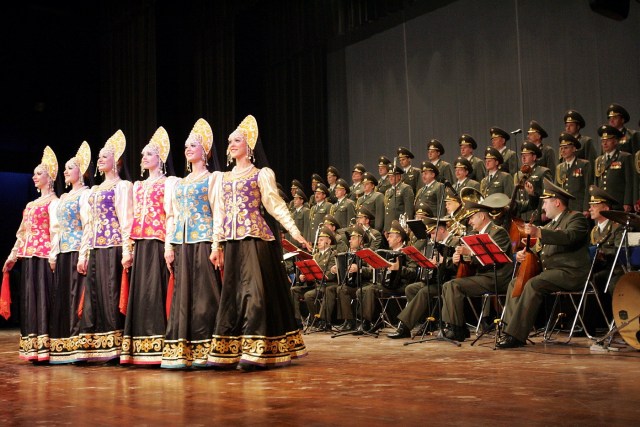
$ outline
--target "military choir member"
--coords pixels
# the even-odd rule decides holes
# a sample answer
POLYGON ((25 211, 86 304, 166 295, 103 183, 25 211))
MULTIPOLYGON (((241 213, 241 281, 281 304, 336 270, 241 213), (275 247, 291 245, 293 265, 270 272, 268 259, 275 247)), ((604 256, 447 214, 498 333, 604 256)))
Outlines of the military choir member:
POLYGON ((378 160, 378 172, 380 176, 378 180, 377 191, 384 195, 389 188, 393 185, 390 183, 389 176, 390 169, 392 168, 392 163, 388 158, 384 156, 380 156, 378 160))
POLYGON ((326 200, 329 194, 327 187, 320 182, 316 187, 314 194, 315 204, 310 208, 309 215, 309 226, 307 235, 305 237, 307 241, 314 243, 318 231, 324 219, 325 215, 329 213, 332 205, 328 202, 326 200))
POLYGON ((362 179, 363 175, 366 171, 366 169, 361 163, 357 163, 353 168, 352 173, 352 184, 350 188, 350 193, 349 198, 355 202, 357 200, 358 194, 363 192, 363 186, 362 179))
POLYGON ((574 110, 569 110, 564 114, 565 132, 576 138, 580 143, 580 148, 576 150, 575 154, 577 158, 589 161, 593 172, 593 167, 596 158, 600 149, 591 137, 581 134, 581 130, 585 128, 585 121, 582 115, 578 112, 574 110))
POLYGON ((384 231, 388 232, 393 221, 400 219, 401 216, 404 216, 405 220, 412 219, 414 215, 414 194, 410 186, 402 181, 403 170, 397 165, 389 174, 392 185, 387 191, 384 197, 385 212, 384 217, 384 231))
POLYGON ((592 173, 591 164, 586 160, 577 158, 575 154, 577 149, 581 147, 581 143, 574 137, 567 133, 562 133, 559 138, 559 145, 562 162, 556 166, 555 177, 555 183, 576 198, 569 201, 569 209, 581 212, 587 217, 588 213, 589 187, 592 181, 592 173))
MULTIPOLYGON (((302 232, 304 236, 308 236, 310 233, 310 209, 306 206, 307 198, 302 189, 296 189, 292 202, 293 204, 289 209, 289 210, 298 230, 302 232)), ((298 247, 299 243, 287 232, 285 238, 298 247)))
POLYGON ((348 197, 350 189, 346 181, 342 179, 337 179, 335 186, 335 193, 337 200, 330 209, 330 214, 336 218, 340 225, 338 228, 347 227, 349 226, 356 215, 356 204, 350 199, 348 197))
POLYGON ((458 157, 454 163, 454 168, 455 180, 451 182, 453 187, 455 191, 459 194, 460 190, 466 187, 470 187, 479 190, 480 188, 480 183, 468 177, 473 173, 473 168, 471 164, 466 158, 458 157))
POLYGON ((537 121, 532 120, 529 126, 527 140, 535 145, 540 150, 541 154, 536 161, 537 165, 548 168, 550 170, 554 171, 557 164, 557 158, 554 149, 550 146, 543 143, 543 139, 548 137, 547 133, 537 121))
POLYGON ((506 172, 500 169, 500 167, 504 162, 502 155, 498 150, 492 147, 487 147, 485 151, 485 165, 487 173, 480 184, 480 192, 484 198, 492 194, 501 193, 511 197, 514 189, 514 180, 512 176, 506 172))
POLYGON ((373 174, 367 172, 363 174, 362 180, 364 193, 358 198, 356 205, 356 210, 363 206, 370 210, 374 215, 371 226, 380 232, 382 232, 384 225, 384 195, 376 191, 375 188, 378 182, 373 174))
POLYGON ((538 198, 542 194, 543 188, 543 181, 545 178, 551 181, 553 179, 551 172, 548 168, 538 165, 537 161, 542 155, 540 148, 531 142, 523 142, 521 150, 521 158, 523 166, 528 166, 531 172, 526 176, 525 172, 519 171, 514 177, 514 182, 516 185, 523 181, 525 187, 518 190, 517 198, 518 212, 519 216, 526 221, 529 221, 533 212, 536 211, 534 223, 539 224, 543 223, 541 208, 538 198))
POLYGON ((452 184, 455 180, 454 173, 452 165, 441 158, 445 154, 445 150, 441 142, 436 139, 431 139, 427 147, 427 157, 428 161, 438 168, 439 172, 437 180, 441 182, 449 181, 452 184))
POLYGON ((414 193, 415 194, 419 185, 420 173, 420 169, 412 166, 411 161, 414 157, 413 153, 405 147, 399 147, 396 152, 399 162, 400 167, 403 169, 404 173, 403 178, 403 182, 411 187, 414 193))
MULTIPOLYGON (((323 180, 321 176, 317 173, 313 173, 311 177, 311 193, 315 193, 318 184, 323 184, 326 188, 326 185, 323 180)), ((309 201, 309 208, 312 208, 316 203, 315 197, 309 201)), ((330 194, 331 193, 327 193, 327 198, 329 198, 330 194)), ((327 202, 332 203, 334 203, 328 200, 327 201, 327 202)))
POLYGON ((474 138, 468 134, 464 134, 459 137, 458 142, 460 149, 460 156, 471 162, 473 173, 468 177, 480 183, 486 174, 486 171, 482 160, 474 155, 474 150, 477 149, 477 144, 474 138))
POLYGON ((510 140, 510 136, 509 133, 498 127, 490 128, 491 143, 492 147, 496 149, 501 154, 503 161, 500 166, 500 170, 512 175, 518 171, 518 161, 516 153, 512 150, 506 147, 506 142, 510 140))
POLYGON ((630 129, 625 126, 630 119, 630 116, 627 110, 623 106, 613 103, 608 106, 607 111, 608 124, 618 130, 621 134, 619 139, 618 150, 634 154, 640 149, 640 134, 638 131, 630 129))
POLYGON ((628 212, 632 210, 634 190, 637 188, 637 183, 634 183, 634 173, 633 156, 626 151, 622 151, 619 147, 619 142, 623 135, 621 131, 614 127, 609 125, 602 125, 598 130, 602 145, 603 154, 596 159, 595 168, 595 184, 600 188, 609 194, 617 201, 622 204, 614 207, 615 210, 623 209, 628 212))
POLYGON ((336 203, 335 188, 337 180, 340 179, 340 174, 337 168, 333 166, 329 166, 326 172, 327 182, 327 186, 330 194, 329 195, 328 200, 331 204, 336 203))
POLYGON ((442 215, 444 208, 443 204, 444 196, 444 185, 436 180, 439 173, 439 170, 431 163, 426 161, 422 163, 422 181, 424 185, 419 189, 415 197, 414 204, 414 208, 423 203, 428 207, 428 209, 436 215, 439 213, 442 215))
MULTIPOLYGON (((288 204, 289 209, 291 210, 294 204, 293 202, 293 198, 294 198, 298 189, 304 192, 302 183, 298 180, 297 179, 293 179, 291 183, 290 190, 291 195, 292 199, 288 204)), ((306 203, 308 208, 308 206, 307 201, 305 201, 305 205, 306 203)))

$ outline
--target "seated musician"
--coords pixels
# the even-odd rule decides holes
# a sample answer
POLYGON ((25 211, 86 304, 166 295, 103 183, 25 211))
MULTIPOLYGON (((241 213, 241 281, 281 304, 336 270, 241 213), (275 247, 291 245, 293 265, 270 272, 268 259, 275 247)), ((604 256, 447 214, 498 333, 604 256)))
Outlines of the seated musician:
MULTIPOLYGON (((598 289, 603 290, 606 288, 607 282, 615 256, 617 249, 620 245, 623 233, 623 229, 620 224, 610 220, 603 216, 601 212, 610 210, 614 206, 619 206, 620 202, 616 200, 609 194, 593 184, 589 189, 590 196, 589 207, 589 213, 591 218, 596 224, 593 228, 590 234, 590 244, 593 248, 594 254, 597 258, 594 265, 593 279, 598 289), (600 250, 596 253, 595 245, 600 245, 600 250)), ((615 268, 608 291, 612 292, 617 281, 624 273, 620 263, 618 263, 615 268)))
MULTIPOLYGON (((330 324, 334 314, 337 298, 337 291, 338 285, 337 281, 331 281, 326 284, 324 298, 322 298, 322 303, 319 311, 320 319, 328 324, 330 324)), ((348 252, 348 248, 347 239, 338 222, 332 215, 326 215, 324 219, 324 226, 335 234, 335 245, 334 243, 335 254, 348 252)), ((332 265, 335 265, 335 259, 332 265)), ((331 274, 335 276, 335 272, 331 274)))
POLYGON ((514 183, 521 185, 524 184, 522 188, 518 189, 516 202, 517 210, 516 215, 528 222, 531 216, 535 214, 534 224, 540 224, 546 222, 542 215, 539 197, 543 191, 543 179, 553 180, 551 171, 547 168, 538 164, 537 160, 542 157, 542 151, 538 146, 531 142, 526 141, 522 144, 521 149, 522 170, 517 172, 514 176, 514 183), (529 167, 529 173, 522 172, 529 167))
POLYGON ((335 238, 336 242, 334 245, 334 249, 339 253, 344 252, 348 250, 348 242, 346 241, 346 237, 342 228, 342 224, 333 216, 327 213, 324 218, 323 225, 330 229, 335 234, 335 238))
MULTIPOLYGON (((413 328, 421 319, 425 319, 428 314, 431 301, 433 297, 438 295, 438 284, 436 276, 432 276, 430 272, 424 271, 420 275, 420 280, 406 286, 405 291, 407 298, 407 305, 398 316, 400 323, 396 331, 386 336, 393 339, 409 338, 413 328)), ((432 242, 437 242, 440 249, 435 251, 429 251, 429 247, 434 247, 430 242, 425 255, 434 264, 438 266, 438 273, 441 284, 456 273, 451 260, 451 254, 458 243, 459 238, 453 234, 449 230, 453 221, 445 219, 438 221, 432 217, 424 221, 430 233, 432 242)))
POLYGON ((365 233, 367 237, 368 243, 367 247, 375 251, 381 247, 382 241, 382 234, 376 229, 371 226, 371 225, 375 219, 375 216, 371 210, 365 206, 360 206, 356 214, 356 223, 361 226, 365 233))
MULTIPOLYGON (((356 298, 356 293, 359 281, 366 281, 371 279, 371 272, 361 268, 362 261, 355 256, 355 252, 368 246, 370 242, 368 235, 361 225, 357 224, 346 231, 349 238, 349 251, 345 254, 339 254, 346 257, 345 264, 345 272, 341 272, 337 289, 338 307, 337 317, 345 322, 338 328, 342 331, 347 331, 354 330, 356 326, 356 322, 351 303, 352 300, 356 298)), ((330 271, 334 274, 338 274, 338 266, 334 265, 330 271)), ((333 313, 325 313, 328 318, 333 313)))
MULTIPOLYGON (((590 269, 590 261, 588 248, 589 234, 589 224, 581 212, 568 210, 568 201, 574 197, 546 178, 543 184, 543 208, 551 221, 543 227, 525 224, 525 232, 538 240, 534 249, 538 249, 542 265, 542 272, 526 281, 521 295, 513 298, 512 293, 517 279, 512 280, 507 291, 507 300, 504 314, 505 334, 503 338, 498 344, 498 348, 512 348, 524 346, 529 333, 532 329, 544 295, 557 291, 577 291, 584 285, 590 269)), ((517 252, 516 260, 521 263, 525 258, 525 250, 517 252)))
MULTIPOLYGON (((323 226, 319 232, 317 242, 317 251, 314 253, 313 258, 325 273, 326 280, 322 283, 316 282, 312 278, 308 278, 303 274, 299 274, 299 285, 291 287, 291 294, 297 322, 301 326, 301 317, 299 305, 300 300, 304 299, 310 315, 311 320, 317 315, 321 297, 323 291, 323 287, 330 285, 336 280, 336 275, 332 272, 332 268, 335 264, 335 250, 331 248, 336 242, 334 233, 327 227, 323 226)), ((331 329, 330 319, 326 319, 318 324, 318 329, 331 329)))
MULTIPOLYGON (((509 264, 504 264, 497 267, 495 277, 493 266, 481 266, 477 260, 470 258, 471 253, 466 246, 458 246, 452 260, 456 265, 469 259, 476 270, 476 274, 472 276, 456 278, 443 285, 443 305, 442 320, 448 324, 444 332, 447 338, 458 341, 462 341, 470 336, 468 329, 465 325, 464 306, 466 297, 480 296, 486 293, 495 292, 496 288, 499 293, 506 289, 511 277, 513 265, 509 264)), ((493 223, 490 213, 495 208, 475 202, 465 201, 465 207, 470 225, 477 234, 488 234, 507 255, 511 258, 512 248, 508 232, 504 228, 493 223)))
POLYGON ((361 294, 356 296, 361 300, 364 325, 364 329, 374 332, 383 327, 383 322, 377 321, 379 312, 379 308, 377 298, 396 295, 403 295, 406 285, 414 281, 417 265, 414 261, 400 253, 400 249, 404 247, 408 239, 408 235, 397 220, 393 220, 387 234, 387 238, 390 252, 396 252, 401 255, 396 257, 391 266, 385 270, 379 270, 383 274, 376 275, 379 279, 378 283, 372 284, 368 284, 362 287, 361 294))

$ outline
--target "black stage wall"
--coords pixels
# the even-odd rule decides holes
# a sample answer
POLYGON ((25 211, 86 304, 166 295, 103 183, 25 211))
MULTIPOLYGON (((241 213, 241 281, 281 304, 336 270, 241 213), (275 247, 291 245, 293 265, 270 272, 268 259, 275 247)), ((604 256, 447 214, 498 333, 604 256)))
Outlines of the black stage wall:
POLYGON ((356 43, 327 53, 329 161, 345 171, 357 162, 363 162, 367 168, 377 171, 376 160, 379 155, 393 156, 399 145, 408 146, 420 160, 426 159, 426 144, 432 137, 441 140, 447 152, 444 156, 450 160, 458 155, 457 139, 461 133, 470 133, 478 141, 480 154, 489 141, 489 127, 496 125, 509 131, 521 128, 526 132, 530 120, 536 119, 550 134, 548 141, 557 149, 557 138, 564 129, 563 114, 569 107, 579 110, 588 122, 583 134, 596 136, 596 128, 606 121, 605 111, 609 103, 617 102, 625 106, 631 114, 630 128, 637 129, 640 115, 640 38, 636 35, 640 24, 640 4, 632 1, 629 17, 621 22, 594 13, 586 0, 459 0, 356 43))

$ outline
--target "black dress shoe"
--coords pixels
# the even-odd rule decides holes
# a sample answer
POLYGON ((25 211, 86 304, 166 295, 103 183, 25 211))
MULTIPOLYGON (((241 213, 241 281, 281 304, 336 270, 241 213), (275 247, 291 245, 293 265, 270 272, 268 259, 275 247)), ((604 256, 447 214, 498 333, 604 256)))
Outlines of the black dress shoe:
POLYGON ((352 331, 356 329, 356 321, 353 319, 349 320, 345 320, 345 321, 339 328, 340 331, 345 332, 352 331))
POLYGON ((470 332, 468 328, 455 325, 449 325, 444 331, 444 335, 446 338, 460 342, 463 342, 465 339, 470 337, 470 332))
POLYGON ((513 348, 517 348, 522 347, 526 344, 525 343, 512 336, 506 334, 504 339, 497 343, 496 347, 502 349, 513 348))
POLYGON ((410 328, 406 325, 404 323, 400 322, 399 326, 396 331, 396 332, 388 334, 386 335, 390 338, 393 339, 410 338, 411 336, 410 328))
POLYGON ((384 325, 383 322, 375 322, 368 330, 368 332, 372 333, 376 333, 378 330, 382 329, 384 325))

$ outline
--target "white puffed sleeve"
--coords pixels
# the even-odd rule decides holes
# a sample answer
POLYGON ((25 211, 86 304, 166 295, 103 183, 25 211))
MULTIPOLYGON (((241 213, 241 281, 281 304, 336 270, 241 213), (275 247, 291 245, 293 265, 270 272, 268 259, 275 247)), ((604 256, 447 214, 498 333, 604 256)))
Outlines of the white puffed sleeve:
POLYGON ((93 233, 94 233, 93 218, 90 205, 88 201, 92 191, 97 191, 98 186, 95 186, 90 189, 86 190, 80 198, 80 216, 82 223, 83 232, 81 242, 79 253, 79 263, 86 261, 88 258, 91 247, 90 243, 93 233))
POLYGON ((173 197, 176 184, 179 182, 179 177, 171 176, 165 180, 164 189, 164 194, 163 209, 164 207, 166 221, 165 226, 165 252, 169 252, 173 250, 172 246, 170 242, 170 238, 173 234, 175 229, 173 206, 173 197))
POLYGON ((114 192, 114 200, 115 208, 119 223, 122 241, 123 255, 132 254, 132 249, 133 243, 130 237, 133 220, 133 194, 132 192, 133 186, 130 181, 122 180, 117 183, 114 192))
POLYGON ((56 198, 48 205, 48 211, 50 220, 49 225, 50 241, 51 245, 49 255, 49 262, 55 262, 57 255, 59 252, 60 226, 57 215, 57 208, 60 202, 60 199, 56 198), (54 250, 56 251, 54 254, 54 250))
MULTIPOLYGON (((293 238, 297 238, 301 234, 296 225, 287 206, 278 193, 274 172, 269 168, 262 168, 259 173, 258 178, 258 183, 260 190, 262 203, 268 212, 278 221, 283 225, 293 238)), ((277 240, 281 236, 275 236, 277 240)))
POLYGON ((223 193, 223 189, 222 185, 223 181, 223 172, 216 171, 211 174, 209 178, 208 189, 208 197, 213 220, 212 233, 212 251, 216 250, 221 241, 225 240, 223 227, 225 211, 224 208, 223 193))

